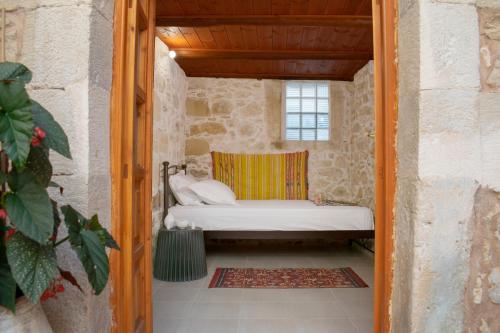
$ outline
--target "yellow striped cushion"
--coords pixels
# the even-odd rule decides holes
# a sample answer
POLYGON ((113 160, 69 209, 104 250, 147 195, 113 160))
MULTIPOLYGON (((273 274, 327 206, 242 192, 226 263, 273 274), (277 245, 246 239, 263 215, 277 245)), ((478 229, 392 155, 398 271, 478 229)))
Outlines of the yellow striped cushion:
POLYGON ((273 199, 284 200, 306 200, 308 197, 308 181, 307 177, 308 157, 308 151, 303 152, 272 154, 239 154, 216 152, 212 152, 213 174, 213 178, 227 184, 235 193, 238 200, 269 200, 273 199))

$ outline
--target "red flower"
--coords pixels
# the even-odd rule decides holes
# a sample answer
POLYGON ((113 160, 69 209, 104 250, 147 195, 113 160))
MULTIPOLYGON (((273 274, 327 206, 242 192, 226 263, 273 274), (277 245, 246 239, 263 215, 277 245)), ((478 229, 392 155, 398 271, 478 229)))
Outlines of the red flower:
POLYGON ((55 292, 54 292, 50 289, 46 289, 42 295, 41 295, 40 299, 43 303, 44 302, 50 298, 55 297, 56 297, 55 292))
POLYGON ((49 299, 50 298, 57 298, 57 293, 61 293, 65 291, 64 285, 62 283, 62 277, 60 277, 53 281, 53 282, 51 286, 45 290, 43 294, 41 295, 40 300, 43 302, 49 299))
POLYGON ((56 292, 60 293, 65 291, 64 285, 62 284, 58 284, 55 288, 55 292, 56 292))
POLYGON ((39 127, 35 127, 34 130, 36 137, 37 137, 41 140, 43 140, 46 136, 46 132, 42 129, 39 127))
POLYGON ((31 146, 36 147, 40 146, 41 142, 41 140, 37 137, 32 137, 31 144, 31 146))
POLYGON ((0 219, 1 219, 5 220, 7 217, 8 216, 6 210, 4 209, 0 209, 0 219))
POLYGON ((6 231, 5 236, 5 241, 8 242, 16 232, 16 229, 12 228, 10 228, 6 231))

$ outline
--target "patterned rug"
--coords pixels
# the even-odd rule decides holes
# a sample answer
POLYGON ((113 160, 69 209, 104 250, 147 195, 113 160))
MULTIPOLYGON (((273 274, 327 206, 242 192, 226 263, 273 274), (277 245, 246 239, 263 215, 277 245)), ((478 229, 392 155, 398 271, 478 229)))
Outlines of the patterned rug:
POLYGON ((271 269, 249 268, 217 268, 211 281, 209 288, 274 288, 278 289, 307 288, 365 288, 369 286, 349 267, 343 268, 326 269, 322 268, 289 268, 271 269))

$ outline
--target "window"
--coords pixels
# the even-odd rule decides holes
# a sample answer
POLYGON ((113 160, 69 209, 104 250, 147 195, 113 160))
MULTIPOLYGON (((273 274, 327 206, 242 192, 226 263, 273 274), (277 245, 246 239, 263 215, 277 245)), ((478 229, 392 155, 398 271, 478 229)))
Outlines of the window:
POLYGON ((321 141, 325 141, 329 140, 329 82, 307 82, 287 81, 285 87, 285 140, 321 141))

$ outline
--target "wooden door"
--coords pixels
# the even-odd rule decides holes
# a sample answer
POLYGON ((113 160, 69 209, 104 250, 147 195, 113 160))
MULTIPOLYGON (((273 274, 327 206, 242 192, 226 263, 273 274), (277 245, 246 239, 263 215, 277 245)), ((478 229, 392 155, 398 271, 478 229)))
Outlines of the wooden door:
POLYGON ((152 97, 154 57, 155 0, 117 0, 115 6, 112 111, 111 119, 112 125, 112 169, 113 231, 121 247, 121 251, 112 257, 113 294, 111 299, 114 306, 114 332, 152 332, 152 317, 151 286, 152 280, 151 208, 152 114, 152 97))

